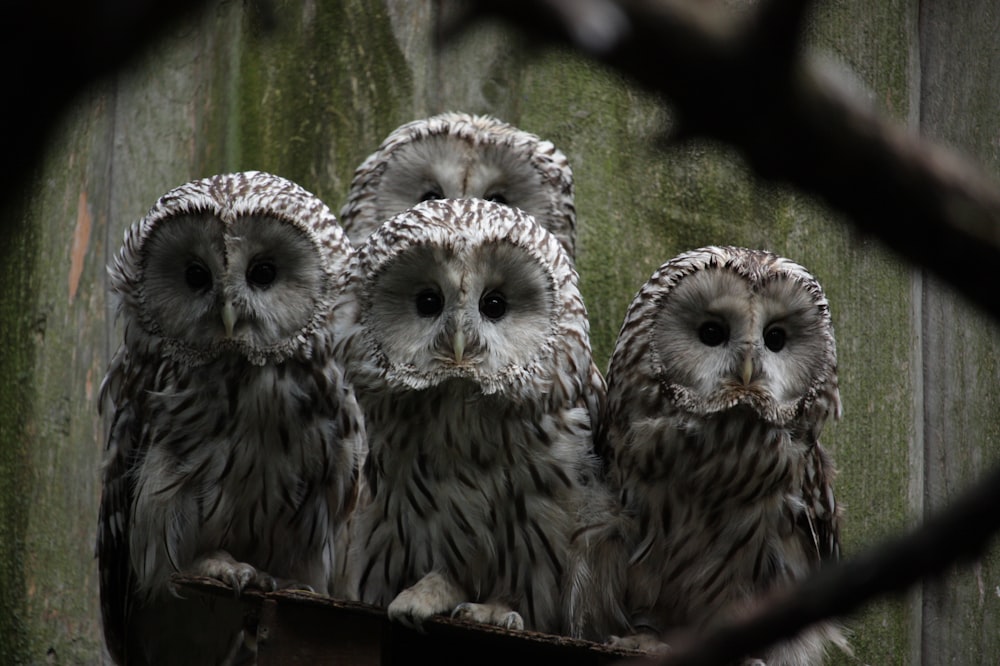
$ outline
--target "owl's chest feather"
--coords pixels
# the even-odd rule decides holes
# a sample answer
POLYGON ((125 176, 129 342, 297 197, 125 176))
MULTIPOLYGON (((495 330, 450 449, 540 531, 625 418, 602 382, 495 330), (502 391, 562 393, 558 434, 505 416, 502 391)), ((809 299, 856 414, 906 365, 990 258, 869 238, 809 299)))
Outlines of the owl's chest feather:
POLYGON ((798 497, 805 466, 806 447, 785 430, 754 419, 742 421, 730 418, 704 421, 676 432, 671 467, 661 476, 640 481, 632 493, 643 522, 651 528, 640 553, 633 554, 638 566, 663 583, 659 590, 635 590, 637 598, 655 594, 647 603, 661 607, 662 617, 691 620, 710 616, 714 610, 754 589, 765 589, 775 580, 800 578, 808 565, 808 558, 800 551, 795 533, 797 517, 805 508, 798 497))
POLYGON ((317 400, 322 378, 303 367, 287 364, 280 366, 249 367, 240 372, 230 368, 207 370, 200 381, 175 380, 148 394, 144 407, 148 416, 142 436, 147 441, 145 457, 137 471, 136 495, 137 515, 150 516, 144 525, 136 525, 137 542, 150 543, 149 534, 167 533, 168 559, 182 569, 196 554, 220 548, 257 566, 285 569, 290 563, 276 560, 275 544, 290 539, 308 549, 316 549, 310 525, 327 522, 338 507, 327 505, 327 493, 350 462, 336 444, 339 435, 335 421, 326 413, 333 409, 317 400))
POLYGON ((367 512, 364 541, 370 544, 371 557, 387 557, 385 580, 377 580, 374 573, 364 579, 363 593, 376 600, 380 594, 392 594, 429 571, 441 569, 453 572, 469 590, 485 590, 491 587, 510 588, 515 580, 523 580, 530 562, 514 556, 517 551, 535 553, 543 580, 556 580, 572 526, 572 518, 583 493, 577 479, 582 466, 576 432, 549 414, 530 419, 491 396, 441 395, 429 390, 422 395, 398 396, 390 402, 397 419, 390 424, 373 417, 369 431, 371 446, 368 476, 375 500, 367 512))

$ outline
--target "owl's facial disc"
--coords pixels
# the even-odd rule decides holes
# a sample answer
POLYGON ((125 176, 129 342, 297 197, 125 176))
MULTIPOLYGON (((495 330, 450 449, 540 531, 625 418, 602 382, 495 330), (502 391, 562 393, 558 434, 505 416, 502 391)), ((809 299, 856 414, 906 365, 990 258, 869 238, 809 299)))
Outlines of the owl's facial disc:
POLYGON ((157 334, 199 349, 216 345, 224 336, 220 308, 221 278, 225 273, 224 224, 215 217, 207 214, 181 217, 165 220, 152 230, 143 247, 144 268, 142 281, 144 318, 157 334))
POLYGON ((506 373, 515 373, 534 362, 549 331, 554 308, 551 278, 525 250, 503 243, 488 242, 471 248, 424 246, 415 246, 401 253, 383 269, 373 282, 367 325, 395 376, 409 377, 414 385, 424 386, 451 378, 495 381, 506 373))
POLYGON ((811 354, 822 345, 822 338, 814 332, 815 307, 799 289, 794 289, 789 280, 775 277, 757 289, 744 277, 724 268, 708 268, 683 278, 665 298, 658 312, 654 344, 658 350, 664 380, 675 392, 689 397, 683 401, 699 405, 704 412, 722 411, 741 405, 754 409, 763 418, 774 419, 807 393, 816 370, 811 354))
POLYGON ((326 288, 326 280, 318 251, 308 236, 290 224, 269 217, 253 216, 239 219, 227 227, 209 214, 165 220, 146 241, 145 291, 144 296, 147 317, 163 337, 199 353, 231 347, 254 353, 265 353, 280 346, 311 324, 319 300, 326 288))
POLYGON ((312 321, 320 298, 326 290, 326 280, 320 253, 307 235, 290 224, 263 217, 240 218, 232 224, 226 239, 228 265, 225 277, 223 309, 230 304, 234 312, 233 339, 252 349, 269 348, 281 343, 308 327, 312 321))
POLYGON ((552 203, 551 197, 537 169, 511 146, 501 143, 477 143, 455 135, 434 135, 401 147, 394 152, 381 177, 381 185, 376 195, 377 213, 380 219, 385 219, 422 201, 437 199, 479 198, 520 208, 542 219, 549 214, 552 203))

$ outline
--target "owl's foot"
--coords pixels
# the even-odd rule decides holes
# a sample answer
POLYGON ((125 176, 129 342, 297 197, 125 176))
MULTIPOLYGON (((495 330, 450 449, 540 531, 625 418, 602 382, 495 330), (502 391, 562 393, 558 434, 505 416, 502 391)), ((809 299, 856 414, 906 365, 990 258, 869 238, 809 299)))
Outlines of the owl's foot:
POLYGON ((216 579, 230 586, 238 597, 246 588, 255 588, 265 591, 274 591, 277 586, 275 579, 269 574, 259 571, 250 564, 236 561, 227 551, 219 550, 200 556, 188 570, 187 573, 216 579))
POLYGON ((399 593, 387 607, 388 618, 423 633, 423 623, 431 616, 448 612, 458 604, 463 596, 462 591, 451 580, 435 571, 426 575, 415 584, 399 593))
POLYGON ((649 632, 639 632, 625 636, 610 636, 606 643, 608 646, 620 649, 636 650, 656 655, 662 655, 666 654, 670 651, 670 647, 667 643, 663 642, 657 634, 649 632))
POLYGON ((464 602, 455 607, 451 614, 452 618, 464 619, 514 630, 524 630, 524 621, 520 614, 505 605, 497 603, 489 603, 483 604, 464 602))

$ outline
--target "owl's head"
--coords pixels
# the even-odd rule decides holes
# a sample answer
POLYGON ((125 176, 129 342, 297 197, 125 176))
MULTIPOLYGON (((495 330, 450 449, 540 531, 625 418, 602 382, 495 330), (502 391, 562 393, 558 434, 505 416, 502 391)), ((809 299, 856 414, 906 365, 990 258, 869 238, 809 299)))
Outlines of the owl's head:
POLYGON ((282 360, 295 353, 308 353, 313 333, 324 327, 335 293, 336 278, 345 268, 351 252, 350 245, 329 209, 319 199, 291 181, 261 171, 217 175, 185 184, 164 194, 148 213, 126 232, 123 246, 109 270, 112 291, 120 295, 119 311, 125 319, 126 344, 135 349, 144 345, 186 364, 201 364, 226 351, 236 351, 255 364, 282 360))
POLYGON ((818 282, 802 266, 769 252, 735 247, 707 247, 682 254, 661 266, 641 290, 628 314, 623 329, 633 329, 645 344, 647 360, 665 393, 684 411, 705 415, 740 406, 754 410, 760 418, 777 423, 787 422, 820 403, 825 411, 839 417, 840 405, 836 374, 836 352, 829 305, 818 282))
POLYGON ((480 198, 516 207, 532 215, 539 224, 555 234, 572 260, 575 250, 575 210, 573 200, 573 175, 567 159, 552 143, 490 116, 450 112, 404 124, 391 133, 376 150, 356 169, 347 202, 340 212, 341 223, 352 241, 358 245, 383 220, 422 201, 449 198, 480 198))
POLYGON ((515 393, 529 384, 550 382, 553 348, 560 335, 587 336, 586 312, 577 288, 577 275, 557 240, 524 212, 480 199, 427 201, 389 219, 373 233, 352 262, 350 289, 357 299, 358 319, 367 351, 388 385, 405 389, 422 389, 456 379, 475 382, 484 393, 515 393))

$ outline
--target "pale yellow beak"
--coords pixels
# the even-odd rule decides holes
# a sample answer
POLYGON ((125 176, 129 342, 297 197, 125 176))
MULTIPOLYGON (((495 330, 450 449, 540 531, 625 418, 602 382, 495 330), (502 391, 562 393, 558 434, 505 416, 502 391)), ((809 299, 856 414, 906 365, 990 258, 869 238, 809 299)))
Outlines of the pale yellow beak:
POLYGON ((744 385, 749 385, 753 374, 753 366, 752 355, 748 353, 744 358, 741 369, 741 378, 744 385))
POLYGON ((457 330, 453 339, 453 347, 455 362, 457 363, 461 363, 463 359, 465 347, 465 338, 463 330, 457 330))
POLYGON ((230 301, 226 301, 222 309, 222 318, 226 333, 226 338, 232 338, 234 329, 236 322, 236 314, 232 304, 230 301))

